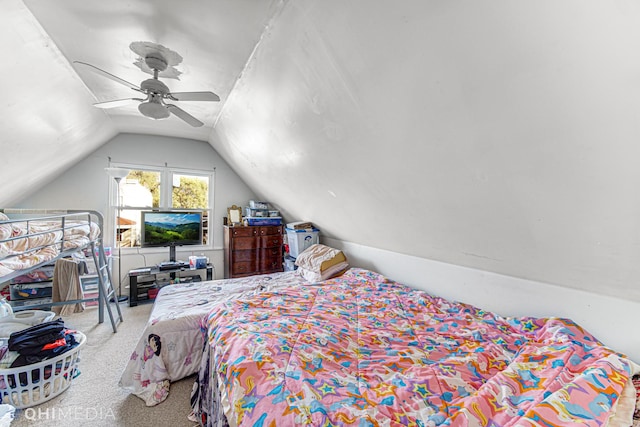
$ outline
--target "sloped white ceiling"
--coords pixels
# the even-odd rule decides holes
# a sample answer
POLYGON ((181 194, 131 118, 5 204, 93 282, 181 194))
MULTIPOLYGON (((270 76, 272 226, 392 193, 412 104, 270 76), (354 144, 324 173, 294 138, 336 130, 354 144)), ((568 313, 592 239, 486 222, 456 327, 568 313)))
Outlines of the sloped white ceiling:
POLYGON ((636 189, 640 181, 640 101, 640 4, 635 2, 545 1, 541 2, 329 1, 290 2, 266 32, 237 87, 230 95, 216 129, 220 139, 211 142, 259 194, 283 208, 291 217, 314 221, 325 235, 352 242, 485 270, 640 300, 640 192, 636 189))
POLYGON ((89 107, 93 99, 56 45, 20 0, 4 0, 0 3, 4 23, 0 28, 0 49, 3 57, 0 78, 2 85, 2 102, 0 106, 0 154, 2 161, 0 168, 0 205, 5 206, 34 190, 64 170, 67 166, 83 158, 117 133, 117 129, 102 112, 89 107))
MULTIPOLYGON (((182 56, 183 60, 176 68, 182 73, 178 79, 160 78, 172 92, 213 91, 224 101, 242 70, 277 2, 273 0, 262 1, 252 0, 193 0, 177 2, 170 0, 140 0, 136 1, 120 0, 106 2, 77 0, 52 1, 48 0, 27 0, 28 6, 69 62, 80 61, 91 64, 135 84, 151 77, 132 64, 139 56, 130 49, 131 42, 146 41, 162 45, 182 56)), ((173 116, 166 120, 153 121, 140 116, 136 104, 106 111, 119 132, 159 134, 207 140, 222 103, 183 101, 178 105, 206 124, 195 129, 173 116)), ((138 93, 74 64, 79 75, 98 101, 137 97, 138 93)))
POLYGON ((10 204, 120 132, 157 134, 207 140, 258 194, 280 207, 289 219, 313 220, 326 236, 393 251, 640 301, 640 203, 638 159, 640 155, 640 3, 630 0, 607 2, 577 0, 524 2, 500 1, 368 0, 218 0, 166 1, 30 0, 5 0, 1 4, 5 24, 0 31, 0 41, 7 63, 0 73, 3 84, 0 148, 4 160, 0 172, 0 206, 10 204), (89 62, 136 84, 147 77, 131 64, 137 57, 128 49, 131 41, 152 41, 182 54, 181 80, 163 80, 175 91, 211 90, 222 97, 220 104, 187 102, 180 105, 206 124, 193 129, 176 118, 155 122, 140 116, 134 107, 101 111, 90 106, 94 102, 131 96, 127 88, 69 65, 74 60, 89 62))
POLYGON ((0 204, 5 206, 33 191, 36 187, 86 156, 118 133, 136 133, 174 136, 207 141, 218 114, 269 20, 282 2, 275 0, 195 0, 183 1, 117 0, 113 1, 83 0, 8 0, 0 3, 5 23, 0 31, 5 67, 0 71, 6 103, 2 104, 0 151, 11 155, 14 161, 0 172, 2 180, 16 175, 27 176, 16 185, 1 189, 0 204), (154 121, 141 116, 136 105, 104 110, 92 107, 92 103, 139 96, 137 92, 71 63, 75 61, 87 62, 136 85, 151 77, 133 65, 138 56, 129 47, 133 41, 148 41, 162 45, 180 54, 184 59, 177 67, 182 73, 179 80, 161 78, 171 91, 212 91, 221 97, 221 103, 184 101, 176 104, 206 124, 195 129, 173 116, 166 120, 154 121), (25 165, 32 165, 26 175, 25 165))

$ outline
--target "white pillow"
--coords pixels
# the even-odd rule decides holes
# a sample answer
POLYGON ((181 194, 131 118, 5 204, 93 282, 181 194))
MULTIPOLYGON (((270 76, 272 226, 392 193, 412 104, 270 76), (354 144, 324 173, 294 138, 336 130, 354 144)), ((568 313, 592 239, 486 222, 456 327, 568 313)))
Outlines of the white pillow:
POLYGON ((317 273, 321 273, 327 269, 335 265, 343 262, 347 262, 347 258, 342 251, 320 244, 314 244, 299 254, 295 262, 297 266, 317 273))
POLYGON ((322 272, 317 272, 301 267, 298 268, 298 272, 308 281, 314 283, 324 281, 337 276, 341 274, 348 269, 349 265, 347 262, 341 262, 330 267, 322 272))

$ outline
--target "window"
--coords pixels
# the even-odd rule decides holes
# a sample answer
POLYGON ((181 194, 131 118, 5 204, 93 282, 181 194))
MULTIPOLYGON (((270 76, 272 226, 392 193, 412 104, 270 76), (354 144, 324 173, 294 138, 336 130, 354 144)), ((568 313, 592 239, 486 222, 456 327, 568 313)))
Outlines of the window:
MULTIPOLYGON (((129 174, 120 181, 116 194, 119 199, 113 206, 115 222, 115 247, 140 247, 141 225, 141 212, 152 210, 188 212, 202 212, 203 245, 209 245, 209 237, 208 218, 211 213, 210 205, 213 176, 212 172, 175 169, 167 167, 158 168, 127 165, 118 165, 129 170, 129 174)), ((114 179, 113 186, 117 185, 114 179)))

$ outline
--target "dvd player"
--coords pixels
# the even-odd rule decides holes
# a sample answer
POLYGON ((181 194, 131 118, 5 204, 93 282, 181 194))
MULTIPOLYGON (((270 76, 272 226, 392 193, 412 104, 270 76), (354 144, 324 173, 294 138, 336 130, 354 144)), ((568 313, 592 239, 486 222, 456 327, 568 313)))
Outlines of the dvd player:
POLYGON ((182 262, 163 262, 158 265, 159 270, 165 270, 178 269, 184 267, 185 264, 182 262))

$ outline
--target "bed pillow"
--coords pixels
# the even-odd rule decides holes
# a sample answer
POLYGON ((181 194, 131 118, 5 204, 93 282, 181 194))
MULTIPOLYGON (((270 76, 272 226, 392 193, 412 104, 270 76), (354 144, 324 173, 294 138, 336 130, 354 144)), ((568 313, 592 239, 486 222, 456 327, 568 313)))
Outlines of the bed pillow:
POLYGON ((341 274, 349 267, 348 260, 342 251, 320 244, 314 244, 301 253, 294 263, 298 266, 299 273, 308 280, 312 282, 326 280, 341 274))
POLYGON ((337 264, 322 272, 316 272, 300 267, 297 269, 298 273, 304 277, 308 281, 313 283, 327 280, 331 278, 339 276, 345 272, 349 268, 349 264, 346 262, 342 262, 337 264))

